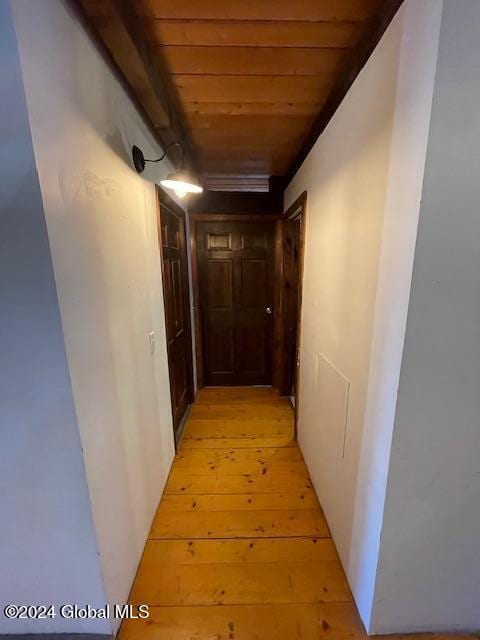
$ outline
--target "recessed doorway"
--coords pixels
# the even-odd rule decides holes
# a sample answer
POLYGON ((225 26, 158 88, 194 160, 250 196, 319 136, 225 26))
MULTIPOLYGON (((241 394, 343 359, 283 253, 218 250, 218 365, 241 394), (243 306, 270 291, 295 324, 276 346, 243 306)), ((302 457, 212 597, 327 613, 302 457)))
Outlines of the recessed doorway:
POLYGON ((276 365, 278 369, 277 383, 280 394, 289 396, 296 407, 298 403, 298 381, 300 362, 300 336, 303 269, 303 261, 305 234, 305 217, 307 192, 303 192, 300 196, 285 213, 281 223, 282 253, 281 278, 281 288, 279 292, 279 312, 278 333, 279 351, 276 365))

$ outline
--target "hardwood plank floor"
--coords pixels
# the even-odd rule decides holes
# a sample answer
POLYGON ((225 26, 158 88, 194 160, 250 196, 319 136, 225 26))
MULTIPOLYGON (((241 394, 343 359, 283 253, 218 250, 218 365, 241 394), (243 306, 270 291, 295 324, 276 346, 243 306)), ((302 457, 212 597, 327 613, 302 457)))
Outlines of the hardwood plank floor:
POLYGON ((177 512, 177 517, 172 517, 172 512, 160 509, 151 532, 151 539, 180 538, 231 538, 312 536, 323 537, 328 536, 328 528, 322 515, 317 509, 303 510, 241 510, 208 511, 196 510, 189 512, 177 512))
MULTIPOLYGON (((186 426, 183 439, 155 517, 130 597, 131 604, 149 604, 149 619, 123 621, 119 640, 349 640, 366 638, 336 551, 298 446, 293 440, 293 414, 289 401, 269 388, 204 388, 199 394, 186 426)), ((409 636, 410 639, 449 640, 448 635, 409 636)), ((389 640, 403 640, 404 636, 389 636, 389 640)))
POLYGON ((366 638, 353 603, 318 603, 316 604, 305 604, 210 606, 152 607, 150 620, 144 621, 128 621, 122 625, 121 637, 132 640, 325 640, 333 638, 340 640, 353 640, 366 638))

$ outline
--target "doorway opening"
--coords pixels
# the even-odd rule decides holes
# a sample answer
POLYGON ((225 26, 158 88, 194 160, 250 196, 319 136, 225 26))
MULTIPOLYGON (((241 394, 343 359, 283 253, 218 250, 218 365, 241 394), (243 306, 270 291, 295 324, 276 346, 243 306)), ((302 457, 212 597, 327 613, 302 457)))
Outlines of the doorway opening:
POLYGON ((198 213, 190 215, 193 281, 197 377, 199 390, 205 386, 273 386, 281 395, 290 397, 293 404, 297 404, 298 388, 300 316, 302 294, 303 261, 306 197, 305 191, 283 215, 212 214, 198 213))
POLYGON ((303 269, 305 234, 305 220, 307 193, 306 191, 288 208, 279 224, 280 228, 279 233, 281 239, 282 253, 278 306, 277 341, 279 345, 276 367, 278 373, 276 382, 281 395, 290 396, 296 412, 298 405, 299 371, 300 361, 300 339, 303 269))

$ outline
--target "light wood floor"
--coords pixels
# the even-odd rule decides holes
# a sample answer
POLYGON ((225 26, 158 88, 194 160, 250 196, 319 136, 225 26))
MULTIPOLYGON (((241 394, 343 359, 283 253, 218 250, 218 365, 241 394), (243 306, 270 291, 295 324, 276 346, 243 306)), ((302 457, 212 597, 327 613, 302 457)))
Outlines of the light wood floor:
POLYGON ((293 414, 289 401, 267 388, 210 388, 200 391, 187 423, 185 434, 157 512, 131 594, 131 604, 150 604, 150 619, 124 621, 119 640, 290 640, 349 639, 366 637, 321 509, 313 489, 298 446, 293 441, 293 414))

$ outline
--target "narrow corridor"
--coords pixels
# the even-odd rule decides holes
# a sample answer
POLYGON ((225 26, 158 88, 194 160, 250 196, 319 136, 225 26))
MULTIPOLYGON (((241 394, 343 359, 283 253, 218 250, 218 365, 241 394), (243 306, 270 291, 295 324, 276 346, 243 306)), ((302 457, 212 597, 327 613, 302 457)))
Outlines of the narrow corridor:
POLYGON ((370 640, 428 640, 480 640, 480 217, 478 213, 480 162, 480 0, 0 0, 2 187, 0 191, 0 518, 0 640, 370 640), (300 415, 296 430, 290 398, 300 415))
POLYGON ((150 605, 150 619, 125 621, 121 631, 120 640, 191 640, 291 640, 296 638, 359 637, 364 635, 342 568, 298 446, 293 440, 293 414, 289 401, 269 388, 224 388, 201 390, 187 422, 186 431, 155 518, 131 595, 131 603, 150 605))

